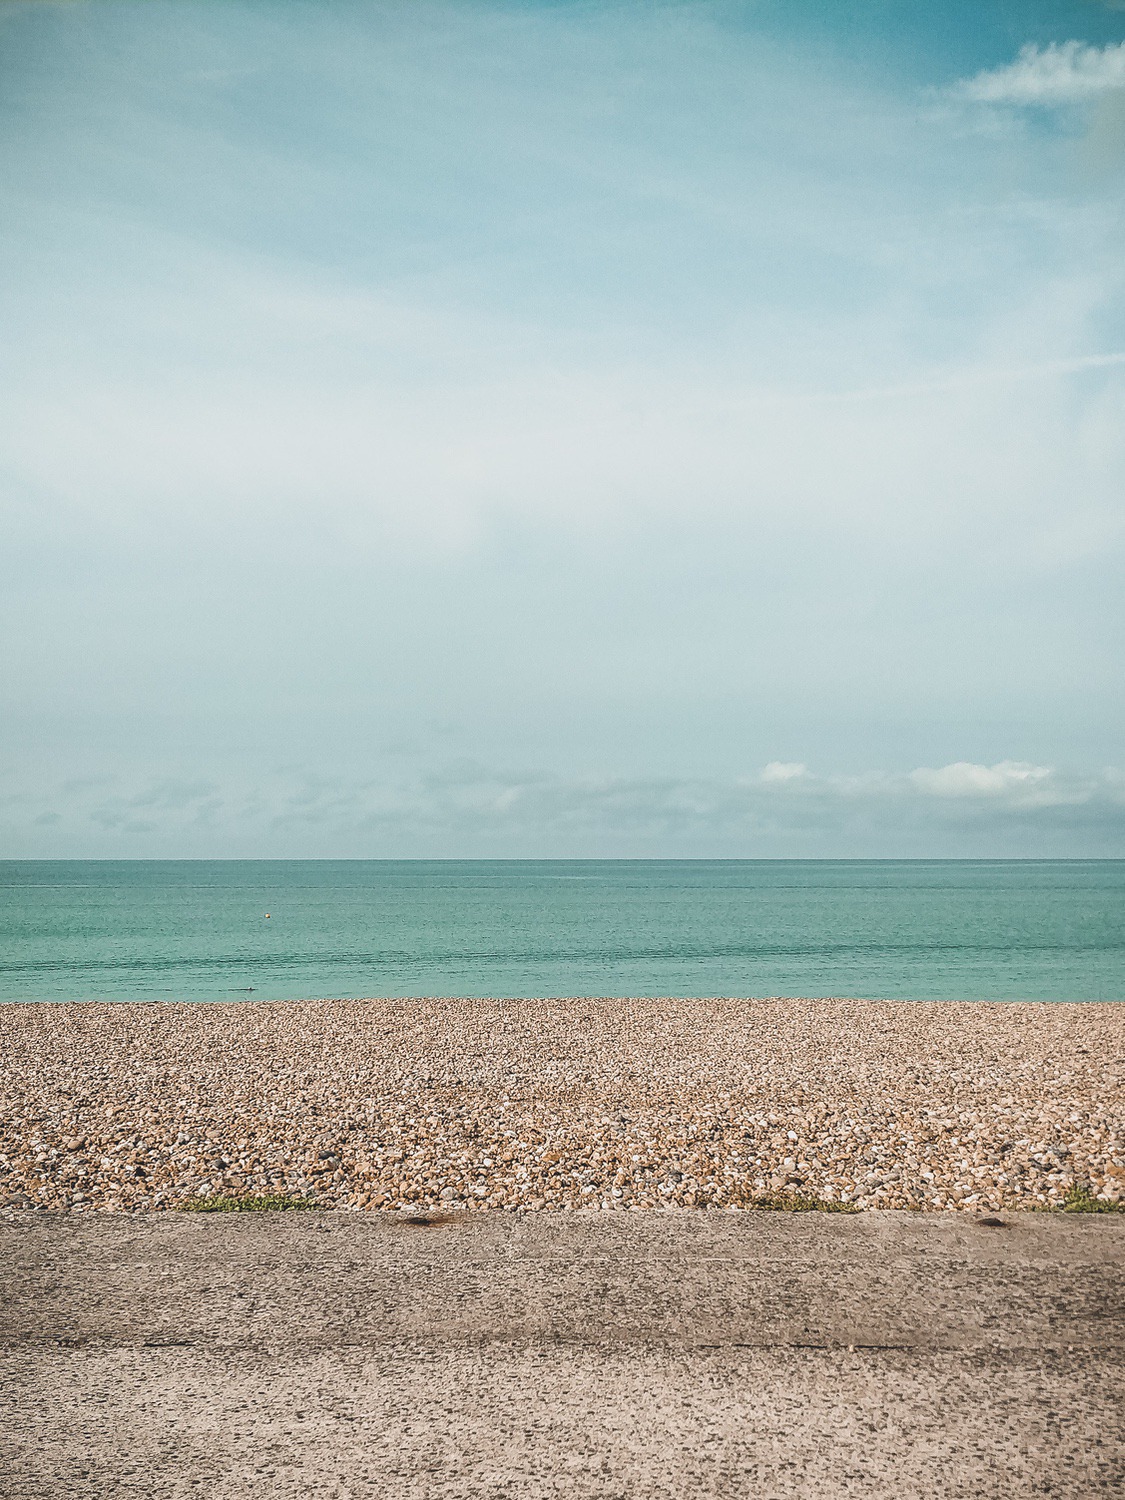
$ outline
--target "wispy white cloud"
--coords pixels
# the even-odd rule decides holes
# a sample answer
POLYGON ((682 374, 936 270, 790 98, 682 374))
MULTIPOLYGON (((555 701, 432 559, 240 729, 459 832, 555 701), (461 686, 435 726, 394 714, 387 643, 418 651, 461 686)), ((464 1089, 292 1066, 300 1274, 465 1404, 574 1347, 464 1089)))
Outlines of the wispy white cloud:
POLYGON ((1007 367, 991 367, 986 365, 947 372, 938 372, 928 377, 904 384, 842 392, 825 393, 820 399, 828 401, 861 401, 935 394, 988 386, 1052 379, 1125 364, 1125 351, 1078 356, 1007 367))
POLYGON ((984 71, 958 85, 955 90, 959 96, 980 102, 1022 105, 1064 105, 1085 100, 1110 90, 1125 88, 1125 43, 1097 48, 1074 39, 1060 44, 1053 43, 1042 48, 1030 43, 1022 48, 1015 61, 1001 68, 984 71))
POLYGON ((966 762, 956 762, 938 769, 920 768, 910 773, 909 779, 916 788, 924 793, 945 797, 967 797, 1014 798, 1022 804, 1028 794, 1050 794, 1052 772, 1050 768, 1021 762, 1005 761, 990 766, 966 762))

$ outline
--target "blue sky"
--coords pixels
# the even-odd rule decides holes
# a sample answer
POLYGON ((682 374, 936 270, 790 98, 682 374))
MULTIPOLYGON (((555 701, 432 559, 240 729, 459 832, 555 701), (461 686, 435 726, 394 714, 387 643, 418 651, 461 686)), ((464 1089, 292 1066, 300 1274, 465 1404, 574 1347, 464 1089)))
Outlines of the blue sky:
POLYGON ((1125 6, 1093 3, 369 4, 9 3, 0 6, 3 622, 0 830, 12 856, 1125 855, 1122 531, 1125 477, 1125 6))

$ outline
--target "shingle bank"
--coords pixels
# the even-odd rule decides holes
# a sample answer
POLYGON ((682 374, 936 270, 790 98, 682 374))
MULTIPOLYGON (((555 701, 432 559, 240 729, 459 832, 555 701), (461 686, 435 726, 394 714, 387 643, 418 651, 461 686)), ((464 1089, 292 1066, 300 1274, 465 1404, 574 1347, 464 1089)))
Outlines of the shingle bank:
POLYGON ((1125 1007, 1117 1005, 575 998, 566 1000, 396 1000, 215 1004, 33 1004, 0 1006, 0 1205, 76 1211, 152 1211, 215 1194, 286 1193, 311 1197, 326 1207, 360 1210, 453 1207, 510 1209, 750 1207, 778 1195, 865 1207, 931 1209, 1060 1206, 1076 1185, 1104 1204, 1125 1199, 1125 1007))

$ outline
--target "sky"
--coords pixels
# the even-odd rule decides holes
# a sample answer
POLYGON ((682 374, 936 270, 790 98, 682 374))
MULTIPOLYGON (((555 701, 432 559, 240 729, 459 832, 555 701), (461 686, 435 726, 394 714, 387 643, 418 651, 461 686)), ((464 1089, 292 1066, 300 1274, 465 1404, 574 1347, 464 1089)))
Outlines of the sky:
POLYGON ((1123 857, 1125 842, 1125 0, 701 0, 582 3, 0 1, 0 855, 12 858, 385 857, 1123 857))

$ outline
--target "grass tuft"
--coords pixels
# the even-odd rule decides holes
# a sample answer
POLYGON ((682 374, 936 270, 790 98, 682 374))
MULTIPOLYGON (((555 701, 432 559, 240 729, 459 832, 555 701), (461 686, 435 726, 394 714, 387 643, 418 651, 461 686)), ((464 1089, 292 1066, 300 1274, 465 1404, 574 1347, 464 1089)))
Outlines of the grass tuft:
POLYGON ((857 1205, 833 1200, 825 1200, 815 1197, 782 1192, 771 1192, 754 1197, 742 1206, 756 1209, 789 1212, 855 1213, 861 1211, 857 1205))
POLYGON ((1062 1208, 1062 1212, 1079 1213, 1102 1213, 1125 1212, 1125 1200, 1113 1203, 1096 1199, 1086 1186, 1075 1184, 1068 1190, 1062 1208))
POLYGON ((239 1196, 219 1195, 189 1199, 179 1206, 181 1211, 202 1213, 215 1212, 278 1212, 315 1209, 317 1205, 308 1199, 281 1194, 239 1196))

